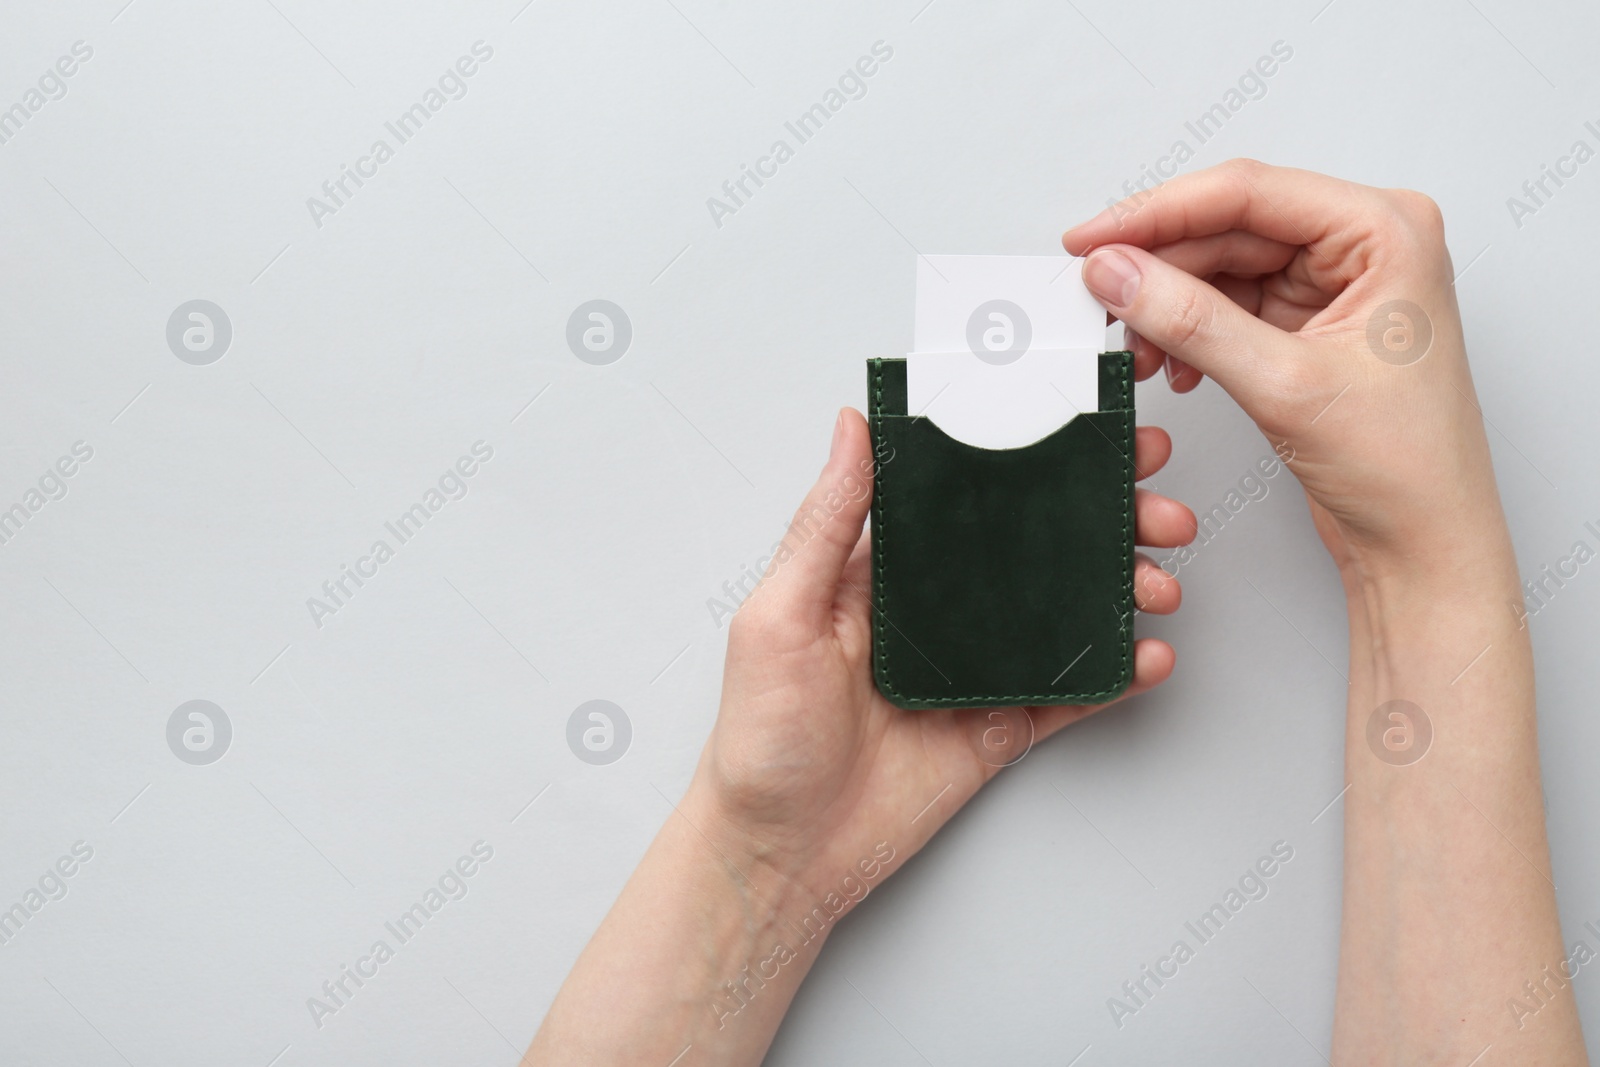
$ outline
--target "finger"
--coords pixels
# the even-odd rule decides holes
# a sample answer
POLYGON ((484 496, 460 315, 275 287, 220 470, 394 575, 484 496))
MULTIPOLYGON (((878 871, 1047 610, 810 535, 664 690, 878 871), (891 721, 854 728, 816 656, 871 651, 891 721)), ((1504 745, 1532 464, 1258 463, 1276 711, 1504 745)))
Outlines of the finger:
POLYGON ((1192 510, 1180 502, 1144 489, 1135 489, 1135 538, 1137 544, 1155 547, 1175 547, 1191 543, 1197 533, 1197 520, 1192 510))
POLYGON ((1028 709, 1033 721, 1035 743, 1069 725, 1112 705, 1149 691, 1164 682, 1171 675, 1175 662, 1175 652, 1169 644, 1157 639, 1142 639, 1135 642, 1133 678, 1127 690, 1114 700, 1105 704, 1082 706, 1063 705, 1033 707, 1028 709))
POLYGON ((870 589, 871 573, 871 532, 869 528, 864 530, 857 544, 852 551, 843 570, 841 581, 843 586, 855 586, 862 590, 870 589))
POLYGON ((1218 286, 1224 277, 1242 286, 1248 286, 1255 294, 1251 302, 1239 300, 1240 305, 1285 329, 1296 329, 1261 311, 1263 294, 1270 291, 1274 304, 1299 312, 1301 322, 1324 308, 1348 286, 1350 277, 1331 267, 1331 261, 1314 249, 1298 248, 1250 233, 1233 231, 1223 234, 1184 239, 1149 249, 1156 256, 1218 286))
POLYGON ((1106 243, 1126 243, 1148 248, 1187 238, 1240 230, 1295 246, 1311 246, 1378 207, 1380 190, 1306 171, 1265 165, 1252 160, 1234 160, 1168 181, 1152 191, 1141 192, 1110 207, 1092 219, 1067 231, 1062 240, 1067 251, 1077 256, 1106 243))
POLYGON ((1170 388, 1175 393, 1181 394, 1189 392, 1198 386, 1203 378, 1202 374, 1175 356, 1167 355, 1164 365, 1164 372, 1170 388))
POLYGON ((1303 250, 1298 246, 1244 231, 1234 230, 1225 233, 1183 238, 1148 250, 1170 264, 1198 277, 1207 277, 1219 273, 1253 276, 1271 274, 1292 266, 1303 250))
POLYGON ((1161 369, 1165 354, 1131 328, 1124 325, 1124 348, 1134 353, 1134 373, 1135 381, 1146 381, 1161 369))
POLYGON ((1273 275, 1261 278, 1219 274, 1208 279, 1213 286, 1247 312, 1283 331, 1294 333, 1305 329, 1309 322, 1328 308, 1335 298, 1334 294, 1320 292, 1309 284, 1303 285, 1285 280, 1285 274, 1273 275))
MULTIPOLYGON (((1151 375, 1158 368, 1162 370, 1172 391, 1180 394, 1192 391, 1203 379, 1203 375, 1177 358, 1163 352, 1147 339, 1139 338, 1151 361, 1151 375)), ((1259 280, 1225 273, 1209 277, 1212 286, 1248 313, 1259 315, 1262 288, 1259 280)), ((1152 253, 1163 259, 1161 248, 1152 253)), ((1281 328, 1288 328, 1282 323, 1274 322, 1281 328)), ((1136 368, 1140 358, 1136 349, 1136 368)), ((1125 326, 1126 332, 1139 336, 1125 326)), ((1199 277, 1199 271, 1189 270, 1199 277)))
MULTIPOLYGON (((1287 331, 1297 331, 1319 310, 1327 305, 1327 298, 1304 306, 1280 299, 1273 305, 1280 310, 1273 316, 1262 315, 1264 288, 1260 277, 1225 273, 1213 273, 1202 269, 1208 265, 1197 256, 1181 262, 1164 253, 1177 245, 1153 249, 1151 253, 1197 277, 1204 277, 1221 293, 1248 313, 1267 320, 1270 324, 1287 331)), ((1125 324, 1125 347, 1133 351, 1136 381, 1146 380, 1160 370, 1165 371, 1169 385, 1177 392, 1188 392, 1198 384, 1202 377, 1197 370, 1182 376, 1178 373, 1188 367, 1180 359, 1169 363, 1168 354, 1125 324)))
POLYGON ((1169 574, 1144 553, 1135 553, 1134 582, 1134 596, 1136 605, 1140 611, 1152 614, 1168 615, 1176 612, 1181 604, 1181 586, 1177 578, 1169 574))
POLYGON ((1141 480, 1149 478, 1157 473, 1166 465, 1172 453, 1172 441, 1167 432, 1159 427, 1151 426, 1136 427, 1134 458, 1137 477, 1141 480))
POLYGON ((834 633, 849 660, 866 662, 870 658, 872 625, 871 534, 870 528, 864 531, 845 564, 836 593, 833 625, 834 633))
POLYGON ((836 423, 830 456, 818 479, 796 513, 769 566, 759 591, 764 594, 750 601, 759 615, 801 624, 804 633, 826 633, 842 572, 857 546, 870 506, 872 486, 872 452, 867 424, 859 411, 843 408, 836 423))
POLYGON ((1297 365, 1309 358, 1298 339, 1250 315, 1211 286, 1142 249, 1126 245, 1112 245, 1097 249, 1084 260, 1083 277, 1086 286, 1113 314, 1167 354, 1215 379, 1249 411, 1253 400, 1273 394, 1286 366, 1297 365))
MULTIPOLYGON (((1262 308, 1264 297, 1263 285, 1260 279, 1243 277, 1224 273, 1207 278, 1213 287, 1248 313, 1262 318, 1262 308)), ((1295 328, 1273 319, 1267 319, 1271 324, 1283 329, 1291 329, 1295 328)), ((1307 318, 1311 314, 1314 309, 1307 309, 1307 318)))

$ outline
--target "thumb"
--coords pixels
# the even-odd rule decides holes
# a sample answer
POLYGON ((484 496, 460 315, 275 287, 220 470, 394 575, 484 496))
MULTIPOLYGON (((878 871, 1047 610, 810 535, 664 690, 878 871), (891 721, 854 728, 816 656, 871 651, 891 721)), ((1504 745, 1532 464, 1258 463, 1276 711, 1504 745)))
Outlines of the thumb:
POLYGON ((1211 377, 1249 410, 1253 400, 1274 392, 1282 371, 1297 355, 1298 339, 1258 319, 1206 282, 1135 246, 1111 245, 1094 249, 1084 261, 1083 280, 1088 289, 1116 318, 1161 349, 1211 377))
POLYGON ((819 631, 827 625, 844 568, 861 537, 871 501, 874 469, 869 430, 861 413, 847 407, 839 413, 828 462, 796 513, 783 539, 776 548, 761 589, 769 601, 764 610, 788 616, 819 631))

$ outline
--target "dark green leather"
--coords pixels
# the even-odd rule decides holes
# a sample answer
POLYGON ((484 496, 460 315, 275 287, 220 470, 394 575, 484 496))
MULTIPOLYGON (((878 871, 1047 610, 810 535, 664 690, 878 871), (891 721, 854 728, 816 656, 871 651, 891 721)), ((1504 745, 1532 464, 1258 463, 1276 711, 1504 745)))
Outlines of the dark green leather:
POLYGON ((1022 448, 992 451, 953 440, 929 419, 907 415, 904 359, 869 360, 869 418, 878 464, 872 508, 874 596, 873 665, 878 688, 896 706, 911 708, 1101 703, 1123 692, 1132 676, 1134 429, 1132 353, 1101 354, 1100 411, 1082 413, 1048 437, 1022 448))

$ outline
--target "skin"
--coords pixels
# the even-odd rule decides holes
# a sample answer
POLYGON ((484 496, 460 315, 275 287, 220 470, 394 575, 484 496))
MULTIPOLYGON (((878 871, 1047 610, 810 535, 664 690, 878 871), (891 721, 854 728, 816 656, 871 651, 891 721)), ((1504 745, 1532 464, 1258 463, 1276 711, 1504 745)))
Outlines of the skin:
POLYGON ((1066 249, 1088 255, 1084 279, 1129 331, 1147 374, 1164 362, 1170 383, 1182 393, 1209 375, 1236 400, 1273 444, 1287 440, 1319 534, 1339 570, 1348 604, 1351 649, 1346 751, 1344 898, 1332 1062, 1344 1064, 1508 1064, 1587 1063, 1563 959, 1540 788, 1531 651, 1518 575, 1467 360, 1440 211, 1429 198, 1411 191, 1373 189, 1305 172, 1237 161, 1174 181, 1066 233, 1066 249), (1377 758, 1365 735, 1374 710, 1393 699, 1413 702, 1434 724, 1434 744, 1414 765, 1396 766, 1377 758), (1380 306, 1409 300, 1433 334, 1428 350, 1373 348, 1367 328, 1380 306), (1544 983, 1538 999, 1523 986, 1544 983))
MULTIPOLYGON (((1238 161, 1173 180, 1067 232, 1064 247, 1086 259, 1084 280, 1127 330, 1141 380, 1163 368, 1178 393, 1211 376, 1252 418, 1302 482, 1320 535, 1342 576, 1350 623, 1344 908, 1332 1062, 1356 1064, 1586 1064, 1570 983, 1550 982, 1563 958, 1539 788, 1531 658, 1519 583, 1467 363, 1438 209, 1422 194, 1364 187, 1317 175, 1238 161), (1433 724, 1433 741, 1422 760, 1401 766, 1378 758, 1365 733, 1374 708, 1395 698, 1415 702, 1433 724), (1425 356, 1403 344, 1378 359, 1366 336, 1373 311, 1388 300, 1410 300, 1432 328, 1425 356)), ((827 464, 791 529, 792 557, 776 562, 731 623, 721 709, 689 787, 560 990, 526 1058, 533 1063, 756 1064, 840 914, 889 876, 994 775, 1012 746, 1045 738, 1100 707, 903 712, 879 697, 870 676, 870 560, 863 527, 870 503, 871 448, 864 418, 848 408, 838 418, 827 464), (811 536, 797 522, 817 505, 832 516, 811 536)), ((1195 518, 1183 504, 1140 490, 1136 501, 1137 541, 1172 548, 1193 540, 1195 518)), ((1134 579, 1140 610, 1169 614, 1181 600, 1178 583, 1141 556, 1134 579)), ((1132 697, 1164 682, 1174 667, 1170 645, 1137 641, 1132 697)), ((1145 477, 1161 469, 1172 448, 1163 430, 1139 428, 1135 463, 1145 477)))

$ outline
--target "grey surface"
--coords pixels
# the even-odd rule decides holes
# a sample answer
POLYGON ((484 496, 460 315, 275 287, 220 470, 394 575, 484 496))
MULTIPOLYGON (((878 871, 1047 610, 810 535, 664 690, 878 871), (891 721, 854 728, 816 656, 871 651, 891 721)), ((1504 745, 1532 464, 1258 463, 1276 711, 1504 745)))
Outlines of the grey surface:
MULTIPOLYGON (((704 603, 768 546, 822 462, 836 406, 862 403, 862 359, 907 348, 914 251, 1052 254, 1064 226, 1097 211, 1280 39, 1295 55, 1185 169, 1244 155, 1432 193, 1445 210, 1477 380, 1524 572, 1557 560, 1600 514, 1590 440, 1597 369, 1590 353, 1600 161, 1517 227, 1505 202, 1600 118, 1592 51, 1600 16, 1585 4, 1427 3, 978 4, 967 0, 769 5, 650 0, 600 8, 557 0, 449 5, 169 0, 7 4, 0 28, 1 107, 82 39, 95 54, 1 151, 4 381, 0 394, 0 505, 9 506, 80 439, 95 454, 0 553, 0 902, 9 907, 79 840, 94 855, 0 952, 0 1063, 108 1064, 514 1063, 567 970, 686 782, 716 707, 724 639, 704 603), (479 839, 495 852, 452 901, 319 1030, 305 1003, 479 839), (315 227, 305 202, 480 38, 494 56, 337 214, 315 227), (715 226, 705 202, 881 39, 894 57, 739 213, 715 226), (304 604, 481 439, 494 458, 320 630, 304 604), (592 298, 624 307, 634 336, 622 360, 594 367, 567 351, 567 316, 592 298), (167 318, 193 298, 225 308, 234 336, 221 360, 194 367, 167 348, 167 318), (567 749, 568 716, 597 698, 624 708, 634 732, 624 759, 597 767, 567 749), (233 736, 223 759, 195 766, 168 749, 168 717, 197 698, 224 708, 233 736)), ((1337 579, 1285 474, 1184 568, 1183 612, 1138 626, 1178 647, 1178 672, 1163 689, 1036 748, 841 926, 795 1004, 771 1063, 1068 1063, 1318 1062, 1330 1035, 1339 900, 1344 629, 1337 579), (1296 850, 1271 887, 1119 1031, 1105 1003, 1276 840, 1296 850)), ((1534 620, 1550 825, 1567 943, 1600 916, 1595 633, 1600 580, 1588 566, 1534 620)), ((1160 488, 1209 508, 1268 448, 1214 385, 1183 398, 1146 383, 1138 404, 1177 441, 1160 488)), ((1587 972, 1575 986, 1596 1049, 1600 1002, 1587 972)))

